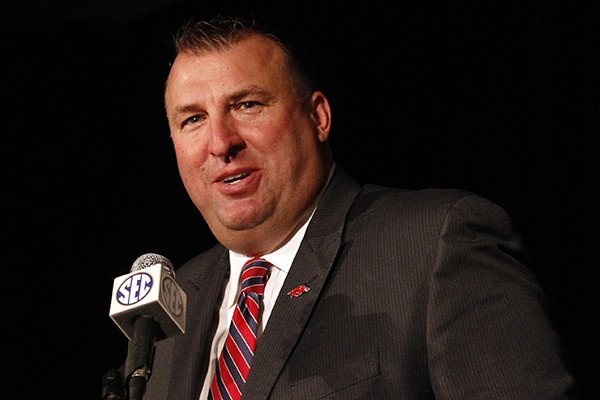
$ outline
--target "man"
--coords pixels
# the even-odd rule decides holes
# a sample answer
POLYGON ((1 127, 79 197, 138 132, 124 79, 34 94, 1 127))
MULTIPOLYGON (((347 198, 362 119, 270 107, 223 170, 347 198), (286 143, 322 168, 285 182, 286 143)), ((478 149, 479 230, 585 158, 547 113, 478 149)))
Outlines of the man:
POLYGON ((213 21, 189 23, 176 37, 177 54, 168 77, 165 92, 166 111, 182 180, 191 198, 220 244, 186 263, 176 274, 188 297, 187 333, 159 342, 145 399, 202 400, 208 398, 287 399, 565 399, 570 397, 574 383, 561 358, 560 341, 545 314, 543 294, 523 262, 521 242, 504 210, 477 196, 457 190, 430 190, 412 191, 358 185, 333 160, 328 143, 331 126, 331 110, 326 96, 316 88, 288 48, 276 38, 242 21, 222 18, 213 21), (236 311, 242 270, 247 259, 264 259, 268 274, 255 303, 260 307, 257 330, 249 336, 247 365, 236 366, 220 352, 242 352, 227 335, 236 311))

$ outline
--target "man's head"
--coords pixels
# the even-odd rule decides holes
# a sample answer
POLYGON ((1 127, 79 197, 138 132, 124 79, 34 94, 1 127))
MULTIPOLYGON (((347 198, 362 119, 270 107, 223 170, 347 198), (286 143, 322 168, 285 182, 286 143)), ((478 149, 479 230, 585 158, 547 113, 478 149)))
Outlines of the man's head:
POLYGON ((165 106, 181 176, 188 193, 219 241, 232 250, 249 255, 259 255, 275 250, 287 241, 307 219, 326 180, 332 161, 328 144, 331 116, 327 99, 302 72, 289 50, 278 39, 240 20, 221 20, 188 24, 178 34, 176 40, 177 55, 170 71, 165 91, 165 106))

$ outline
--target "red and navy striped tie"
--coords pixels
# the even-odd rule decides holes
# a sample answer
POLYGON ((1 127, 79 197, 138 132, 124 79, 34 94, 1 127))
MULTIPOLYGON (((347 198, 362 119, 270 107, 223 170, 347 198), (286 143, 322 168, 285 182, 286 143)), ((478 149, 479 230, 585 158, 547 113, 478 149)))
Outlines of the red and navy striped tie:
POLYGON ((260 307, 268 272, 271 264, 260 258, 252 258, 246 262, 242 270, 241 279, 241 293, 234 311, 227 338, 219 359, 211 385, 208 400, 237 400, 241 399, 244 386, 253 360, 260 307))

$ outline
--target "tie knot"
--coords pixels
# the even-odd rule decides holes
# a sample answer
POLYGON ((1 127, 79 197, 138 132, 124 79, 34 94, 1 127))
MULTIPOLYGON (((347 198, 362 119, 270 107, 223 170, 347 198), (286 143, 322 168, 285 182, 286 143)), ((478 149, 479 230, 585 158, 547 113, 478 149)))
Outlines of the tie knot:
POLYGON ((253 292, 262 295, 264 292, 264 287, 267 280, 267 274, 272 264, 261 258, 252 258, 243 266, 241 280, 241 292, 253 292))

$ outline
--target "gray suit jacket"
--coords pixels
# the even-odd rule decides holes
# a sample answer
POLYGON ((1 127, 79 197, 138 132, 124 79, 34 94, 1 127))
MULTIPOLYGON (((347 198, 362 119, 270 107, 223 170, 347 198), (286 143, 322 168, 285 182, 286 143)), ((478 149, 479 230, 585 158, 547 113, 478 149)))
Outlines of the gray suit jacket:
MULTIPOLYGON (((529 270, 523 265, 521 240, 502 208, 470 193, 454 190, 432 190, 409 191, 371 186, 360 187, 338 167, 311 222, 265 330, 258 342, 254 361, 245 389, 245 399, 346 399, 567 399, 574 383, 562 360, 560 340, 545 315, 543 294, 529 270), (289 297, 287 293, 302 283, 312 289, 299 297, 289 297)), ((159 342, 145 400, 198 400, 208 361, 208 355, 223 288, 229 269, 227 250, 219 245, 189 261, 177 271, 178 280, 188 295, 187 333, 159 342)))

